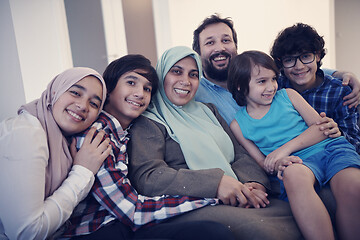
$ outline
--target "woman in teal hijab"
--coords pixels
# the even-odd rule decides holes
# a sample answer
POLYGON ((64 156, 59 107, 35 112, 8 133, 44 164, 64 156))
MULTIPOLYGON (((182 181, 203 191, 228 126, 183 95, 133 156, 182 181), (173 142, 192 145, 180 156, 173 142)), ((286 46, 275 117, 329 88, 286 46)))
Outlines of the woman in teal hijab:
POLYGON ((131 128, 131 140, 129 146, 130 163, 129 173, 131 181, 141 193, 148 195, 169 194, 202 197, 218 197, 226 204, 235 206, 248 205, 256 207, 265 206, 268 202, 265 191, 265 184, 268 188, 268 180, 265 174, 236 141, 226 123, 221 117, 213 105, 196 102, 194 97, 199 85, 200 77, 202 73, 201 61, 197 53, 187 47, 180 46, 166 50, 159 60, 156 68, 159 79, 159 89, 145 113, 134 124, 131 128), (235 189, 234 193, 221 195, 225 185, 235 189), (252 181, 252 183, 243 184, 239 181, 245 182, 252 181))
POLYGON ((194 51, 187 47, 178 46, 165 51, 158 63, 156 69, 159 79, 159 90, 153 98, 152 103, 144 114, 145 116, 162 124, 166 127, 169 134, 174 140, 180 144, 183 153, 185 157, 186 162, 190 169, 199 170, 199 169, 218 168, 222 169, 226 175, 237 178, 230 165, 234 159, 234 149, 230 138, 226 133, 213 113, 207 106, 193 100, 199 84, 199 74, 201 74, 201 61, 198 55, 194 51), (178 90, 179 94, 173 93, 183 99, 180 106, 169 100, 168 95, 172 95, 171 91, 177 91, 170 88, 164 88, 164 83, 171 77, 169 71, 173 69, 175 64, 186 58, 191 58, 196 65, 196 76, 193 71, 191 76, 180 76, 176 76, 179 82, 176 84, 180 87, 174 89, 190 89, 190 91, 181 95, 180 90, 178 90), (190 77, 196 77, 195 82, 192 87, 186 86, 186 78, 190 77))

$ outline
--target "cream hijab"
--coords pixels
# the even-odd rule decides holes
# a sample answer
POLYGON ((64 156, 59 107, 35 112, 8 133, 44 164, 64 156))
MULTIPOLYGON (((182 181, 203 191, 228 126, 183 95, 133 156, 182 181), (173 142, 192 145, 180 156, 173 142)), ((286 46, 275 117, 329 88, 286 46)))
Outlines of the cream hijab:
POLYGON ((106 88, 105 83, 101 75, 92 69, 81 67, 69 69, 58 75, 49 83, 46 90, 42 94, 40 98, 22 106, 18 111, 18 114, 25 110, 37 118, 38 118, 47 135, 49 150, 49 161, 46 169, 45 190, 45 197, 50 196, 61 184, 67 176, 72 166, 73 160, 70 153, 68 143, 54 119, 52 113, 52 108, 54 104, 64 92, 65 92, 73 85, 85 77, 89 76, 93 76, 99 79, 102 84, 103 91, 102 92, 102 101, 99 113, 101 112, 106 96, 106 88))
POLYGON ((164 125, 172 139, 179 143, 189 168, 194 170, 214 168, 220 168, 228 175, 237 178, 230 165, 234 158, 234 148, 230 138, 224 130, 213 113, 208 107, 201 103, 197 102, 193 99, 184 106, 177 106, 170 102, 165 93, 164 86, 164 82, 166 75, 173 65, 182 59, 189 56, 195 59, 200 75, 202 72, 201 61, 197 53, 187 47, 179 46, 170 49, 164 52, 157 64, 156 69, 159 79, 159 89, 153 98, 151 104, 144 113, 145 116, 158 122, 164 125))

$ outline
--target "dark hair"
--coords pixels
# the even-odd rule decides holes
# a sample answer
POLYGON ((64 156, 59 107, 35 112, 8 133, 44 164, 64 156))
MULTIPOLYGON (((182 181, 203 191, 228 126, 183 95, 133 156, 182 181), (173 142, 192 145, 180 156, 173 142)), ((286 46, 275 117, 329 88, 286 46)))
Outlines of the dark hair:
MULTIPOLYGON (((112 92, 115 88, 117 84, 120 77, 124 74, 131 71, 137 70, 143 70, 140 72, 136 72, 140 75, 144 77, 152 83, 152 89, 151 96, 157 91, 159 80, 156 71, 152 66, 150 60, 139 54, 130 54, 122 57, 113 61, 108 65, 103 74, 103 78, 104 78, 107 89, 108 94, 112 92)), ((108 101, 106 99, 105 103, 106 105, 108 101)))
POLYGON ((192 46, 193 50, 199 54, 201 56, 200 51, 199 34, 209 25, 219 23, 223 23, 227 25, 231 30, 233 35, 233 39, 236 47, 237 49, 237 35, 235 30, 233 27, 233 22, 230 17, 226 18, 219 18, 221 17, 217 14, 214 14, 209 17, 205 18, 201 24, 193 33, 193 42, 192 46))
POLYGON ((307 51, 321 55, 320 56, 320 60, 318 63, 318 71, 322 63, 321 64, 321 59, 325 56, 326 52, 325 47, 324 49, 325 42, 322 36, 320 36, 314 28, 309 25, 301 23, 298 23, 294 25, 285 29, 280 32, 275 40, 270 53, 279 69, 283 68, 282 67, 281 59, 285 56, 293 54, 302 53, 307 51))
POLYGON ((249 92, 249 84, 251 77, 252 71, 255 66, 261 66, 274 72, 278 78, 279 71, 274 61, 270 56, 263 52, 259 51, 246 51, 233 58, 229 65, 227 86, 229 91, 232 95, 238 105, 242 106, 246 105, 246 97, 249 92))

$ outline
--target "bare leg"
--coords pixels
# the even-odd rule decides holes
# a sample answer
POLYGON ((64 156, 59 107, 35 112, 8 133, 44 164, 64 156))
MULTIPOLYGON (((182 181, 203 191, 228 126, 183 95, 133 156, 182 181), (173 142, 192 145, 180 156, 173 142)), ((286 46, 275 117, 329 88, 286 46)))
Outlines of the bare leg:
POLYGON ((296 221, 305 239, 312 239, 321 240, 319 239, 329 240, 334 239, 334 235, 330 217, 324 205, 314 189, 315 178, 311 170, 304 165, 300 164, 294 164, 287 167, 283 174, 284 178, 283 179, 284 184, 292 211, 296 221))
POLYGON ((356 168, 346 168, 337 173, 330 181, 330 185, 333 193, 335 197, 337 204, 336 220, 338 233, 339 233, 340 239, 359 239, 360 233, 360 169, 356 168))

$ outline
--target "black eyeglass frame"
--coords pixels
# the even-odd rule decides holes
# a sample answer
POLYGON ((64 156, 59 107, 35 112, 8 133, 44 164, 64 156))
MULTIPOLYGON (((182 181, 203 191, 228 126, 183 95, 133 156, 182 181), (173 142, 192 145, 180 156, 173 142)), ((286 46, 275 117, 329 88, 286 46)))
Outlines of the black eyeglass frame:
POLYGON ((316 54, 317 53, 309 52, 305 52, 301 54, 296 56, 291 56, 285 57, 281 59, 281 63, 284 69, 285 68, 291 68, 295 66, 297 62, 298 58, 299 59, 301 63, 305 64, 309 64, 313 62, 314 62, 316 54), (283 64, 284 59, 288 59, 290 58, 295 61, 294 62, 292 66, 284 66, 284 62, 283 64), (304 62, 301 57, 304 55, 308 55, 306 54, 312 54, 313 56, 311 61, 308 61, 304 62))

